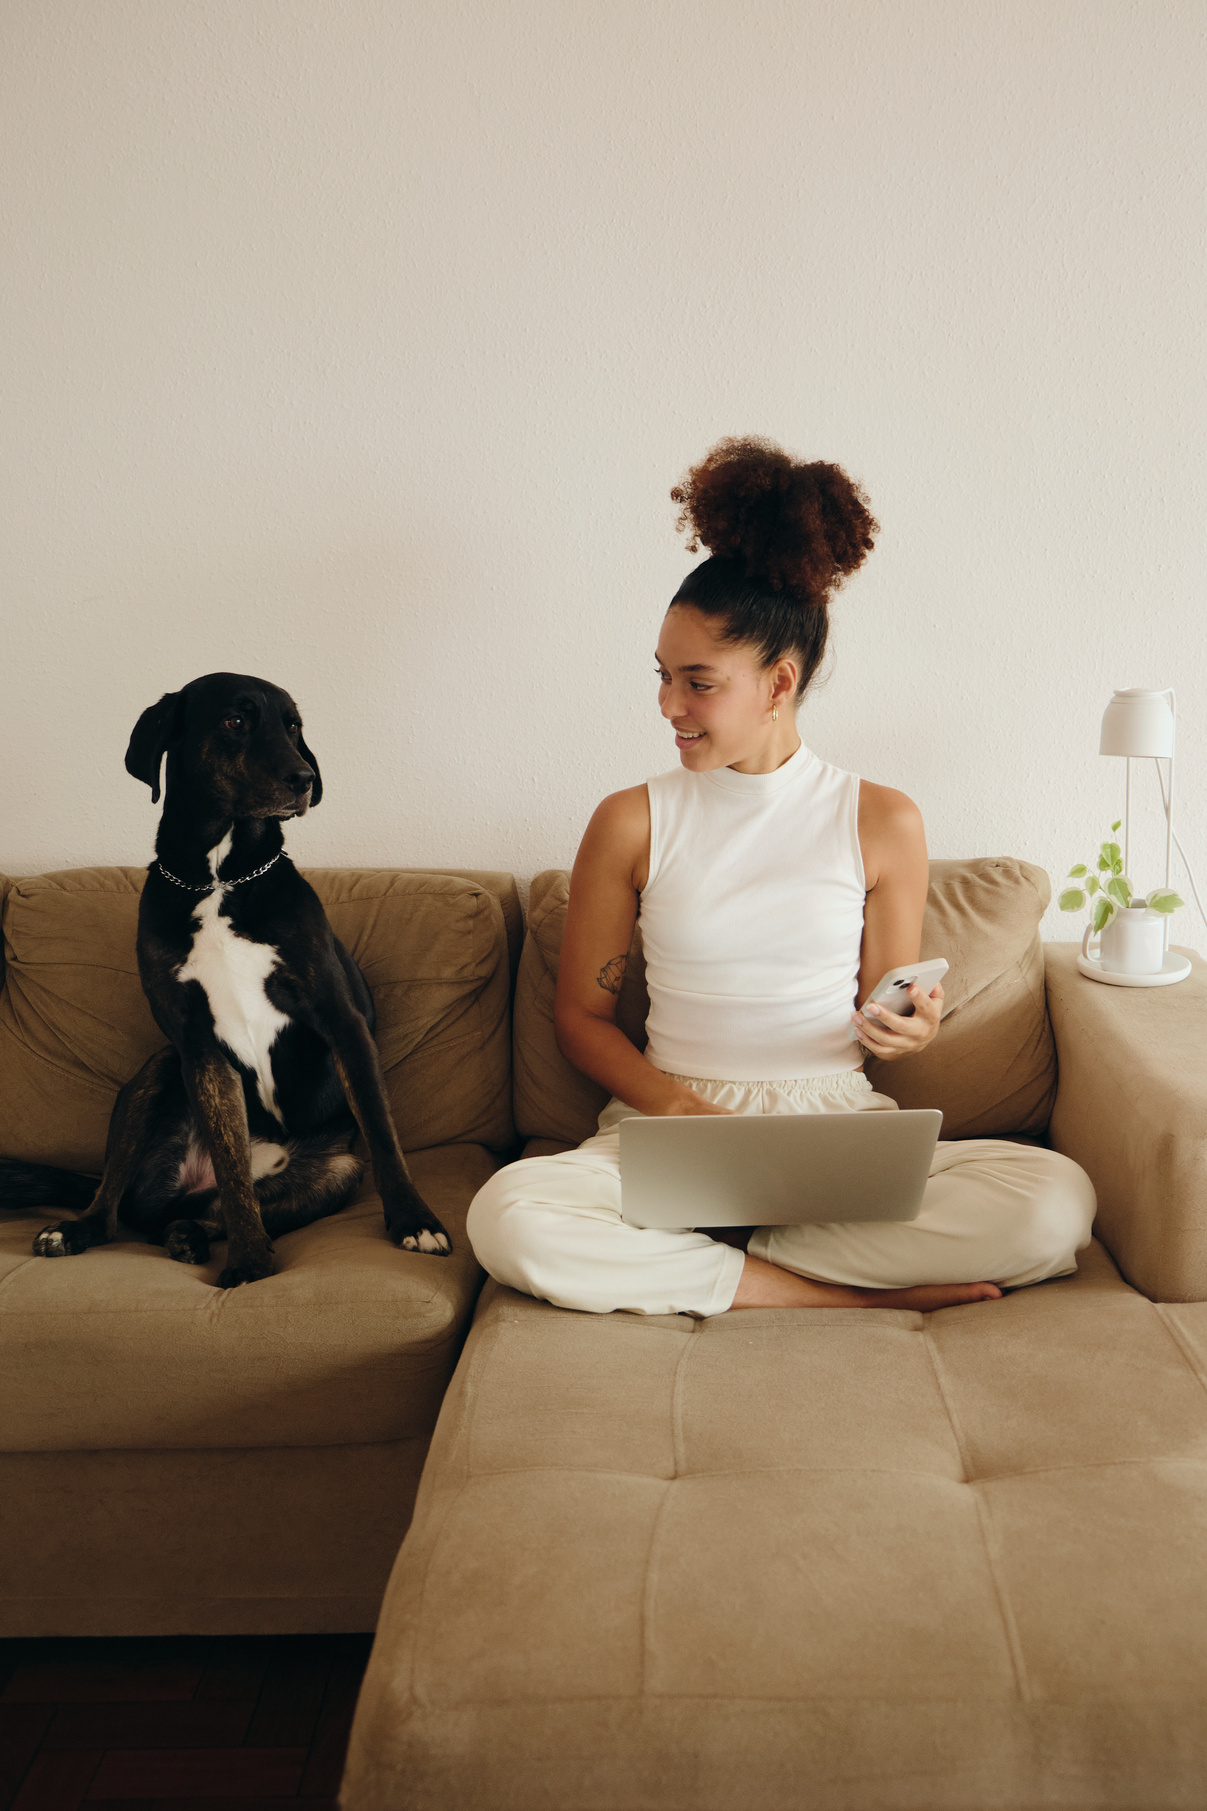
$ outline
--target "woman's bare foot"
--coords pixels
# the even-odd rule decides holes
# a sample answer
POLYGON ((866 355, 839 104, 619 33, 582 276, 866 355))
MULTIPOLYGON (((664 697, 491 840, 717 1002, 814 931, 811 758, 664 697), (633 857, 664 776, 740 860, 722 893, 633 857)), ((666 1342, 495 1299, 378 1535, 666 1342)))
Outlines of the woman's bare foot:
POLYGON ((923 1285, 897 1290, 856 1288, 811 1280, 747 1254, 731 1308, 804 1307, 875 1307, 926 1311, 1001 1297, 1002 1290, 993 1283, 923 1285))

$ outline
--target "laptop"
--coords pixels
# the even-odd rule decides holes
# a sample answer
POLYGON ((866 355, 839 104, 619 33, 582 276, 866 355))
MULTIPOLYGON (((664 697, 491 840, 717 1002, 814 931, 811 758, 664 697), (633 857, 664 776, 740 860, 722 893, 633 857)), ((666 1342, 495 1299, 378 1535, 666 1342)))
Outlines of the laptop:
POLYGON ((943 1115, 937 1109, 790 1115, 631 1117, 620 1122, 621 1213, 625 1223, 640 1228, 693 1228, 912 1220, 919 1212, 943 1115))

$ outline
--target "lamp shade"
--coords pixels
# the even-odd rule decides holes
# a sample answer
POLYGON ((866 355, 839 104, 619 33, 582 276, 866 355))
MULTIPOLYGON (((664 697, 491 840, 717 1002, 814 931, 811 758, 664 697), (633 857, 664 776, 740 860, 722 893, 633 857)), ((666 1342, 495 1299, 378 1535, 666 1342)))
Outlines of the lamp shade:
POLYGON ((1138 757, 1172 757, 1174 753, 1175 727, 1170 693, 1166 691, 1130 688, 1116 690, 1102 717, 1099 754, 1138 757))

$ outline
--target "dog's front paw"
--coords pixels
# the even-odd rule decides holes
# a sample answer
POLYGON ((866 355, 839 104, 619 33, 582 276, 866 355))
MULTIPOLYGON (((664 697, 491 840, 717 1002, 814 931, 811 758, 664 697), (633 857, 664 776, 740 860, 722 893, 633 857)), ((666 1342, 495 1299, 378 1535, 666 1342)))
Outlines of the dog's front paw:
POLYGON ((208 1233, 194 1220, 182 1219, 171 1224, 166 1230, 163 1243, 167 1254, 176 1261, 197 1266, 206 1264, 210 1256, 210 1239, 208 1233))
POLYGON ((271 1255, 254 1253, 241 1255, 238 1260, 224 1268, 217 1280, 217 1288, 230 1289, 266 1278, 273 1273, 271 1255))
POLYGON ((434 1231, 425 1227, 414 1233, 404 1233, 399 1242, 403 1249, 422 1252, 435 1255, 447 1255, 451 1250, 451 1242, 446 1232, 442 1230, 434 1231))
POLYGON ((443 1226, 415 1192, 409 1200, 385 1206, 387 1232, 394 1243, 407 1250, 433 1255, 447 1255, 452 1249, 449 1236, 443 1226))
POLYGON ((89 1240, 81 1230, 79 1221, 67 1221, 43 1230, 35 1237, 32 1248, 35 1255, 46 1257, 57 1257, 65 1255, 75 1255, 89 1248, 89 1240))

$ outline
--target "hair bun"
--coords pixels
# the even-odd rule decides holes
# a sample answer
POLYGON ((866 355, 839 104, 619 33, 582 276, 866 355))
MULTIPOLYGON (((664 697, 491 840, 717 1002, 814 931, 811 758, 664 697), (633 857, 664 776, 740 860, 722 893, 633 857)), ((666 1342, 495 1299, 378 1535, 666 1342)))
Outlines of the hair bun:
POLYGON ((865 561, 878 528, 862 491, 839 466, 823 462, 800 462, 765 437, 731 437, 718 442, 670 493, 680 509, 676 528, 690 531, 688 550, 695 553, 702 543, 716 558, 740 561, 750 577, 761 579, 773 590, 788 590, 806 601, 822 604, 830 592, 865 561))

